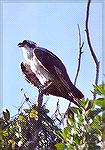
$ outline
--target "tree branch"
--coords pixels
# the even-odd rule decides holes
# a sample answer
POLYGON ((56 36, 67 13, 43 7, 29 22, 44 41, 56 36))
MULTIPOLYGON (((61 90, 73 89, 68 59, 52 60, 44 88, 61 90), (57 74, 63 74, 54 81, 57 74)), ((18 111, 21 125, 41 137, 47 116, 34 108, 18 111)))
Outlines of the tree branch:
POLYGON ((37 109, 38 113, 38 119, 37 123, 38 129, 42 126, 42 108, 43 98, 43 94, 39 91, 38 97, 38 101, 36 102, 38 102, 37 107, 38 105, 38 111, 37 109))
MULTIPOLYGON (((89 31, 88 27, 89 17, 90 6, 91 0, 88 0, 86 13, 86 17, 85 26, 86 30, 85 28, 87 40, 89 49, 90 51, 96 66, 96 73, 95 84, 98 85, 99 73, 99 66, 100 62, 99 62, 93 49, 92 46, 90 39, 89 31)), ((96 99, 96 95, 94 92, 93 97, 95 99, 96 99)))
POLYGON ((80 70, 81 57, 83 52, 82 51, 82 47, 83 49, 84 42, 81 42, 81 36, 79 24, 78 24, 79 38, 79 53, 78 64, 76 76, 74 81, 74 85, 76 85, 77 78, 80 70))
POLYGON ((39 108, 42 107, 43 99, 43 92, 42 94, 39 90, 38 99, 38 106, 39 108))
POLYGON ((37 107, 38 116, 38 120, 36 121, 35 122, 35 128, 34 132, 33 136, 34 134, 33 138, 34 144, 34 148, 36 148, 36 147, 39 143, 39 132, 41 131, 42 127, 42 121, 43 117, 42 110, 43 96, 43 95, 40 91, 39 89, 38 99, 37 102, 38 102, 37 107))

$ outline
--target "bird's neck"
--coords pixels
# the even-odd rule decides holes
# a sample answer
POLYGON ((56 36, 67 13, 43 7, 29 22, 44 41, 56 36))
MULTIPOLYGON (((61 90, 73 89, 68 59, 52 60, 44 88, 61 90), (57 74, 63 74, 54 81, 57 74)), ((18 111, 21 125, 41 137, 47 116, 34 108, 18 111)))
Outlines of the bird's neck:
POLYGON ((22 48, 23 54, 26 61, 30 61, 33 57, 33 50, 29 50, 23 47, 22 48))

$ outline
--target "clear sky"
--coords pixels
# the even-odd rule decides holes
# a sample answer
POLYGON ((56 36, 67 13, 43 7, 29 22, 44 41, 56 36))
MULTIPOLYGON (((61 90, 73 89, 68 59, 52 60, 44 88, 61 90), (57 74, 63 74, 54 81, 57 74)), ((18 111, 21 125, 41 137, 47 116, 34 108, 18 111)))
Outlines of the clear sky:
MULTIPOLYGON (((36 99, 38 94, 37 89, 29 85, 25 80, 20 69, 20 64, 23 60, 22 50, 18 48, 17 44, 25 39, 34 41, 41 47, 47 48, 57 55, 62 61, 66 67, 71 80, 74 81, 75 76, 77 67, 78 55, 79 48, 78 39, 78 33, 77 24, 79 24, 81 29, 82 40, 84 41, 83 53, 82 55, 81 68, 77 82, 77 86, 84 94, 86 98, 92 98, 91 92, 89 91, 93 89, 92 83, 94 85, 95 75, 95 66, 89 51, 88 50, 86 38, 85 33, 85 22, 86 6, 86 2, 74 3, 73 2, 69 3, 29 3, 21 2, 9 3, 4 2, 3 5, 3 10, 2 14, 3 22, 3 52, 2 50, 3 58, 3 107, 9 109, 12 114, 16 114, 18 110, 14 107, 19 107, 23 100, 23 92, 21 92, 21 88, 25 89, 24 90, 33 101, 36 99)), ((91 5, 90 12, 89 27, 92 44, 94 50, 102 65, 102 3, 92 3, 91 5)), ((47 105, 53 113, 54 112, 58 98, 52 96, 48 97, 44 96, 44 103, 48 99, 47 105)), ((66 110, 68 103, 68 101, 60 98, 61 110, 66 110)), ((102 72, 100 70, 100 78, 99 82, 101 83, 101 77, 102 72)))

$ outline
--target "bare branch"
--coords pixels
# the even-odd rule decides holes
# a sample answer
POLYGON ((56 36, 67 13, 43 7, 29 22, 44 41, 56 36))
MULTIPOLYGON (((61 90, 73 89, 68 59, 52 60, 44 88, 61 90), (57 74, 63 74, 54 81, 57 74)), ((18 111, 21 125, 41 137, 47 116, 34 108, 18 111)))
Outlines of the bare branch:
MULTIPOLYGON (((79 74, 81 61, 81 57, 83 52, 82 49, 84 45, 84 41, 83 43, 81 39, 81 34, 79 25, 78 23, 78 27, 79 39, 79 53, 78 64, 77 71, 74 82, 74 85, 76 85, 77 78, 79 74)), ((64 119, 65 117, 71 109, 71 102, 69 102, 69 105, 64 115, 64 119)), ((72 112, 72 111, 71 110, 71 112, 72 112)))
POLYGON ((81 36, 79 24, 78 24, 79 38, 79 55, 78 64, 76 76, 74 81, 74 85, 76 85, 77 78, 80 70, 81 57, 83 52, 82 51, 82 47, 83 49, 84 42, 81 42, 81 36))
MULTIPOLYGON (((90 6, 91 0, 88 0, 86 13, 86 17, 85 26, 86 30, 85 28, 87 40, 89 49, 91 53, 91 54, 96 66, 96 73, 95 84, 98 85, 99 73, 99 66, 100 62, 99 62, 95 53, 92 47, 92 45, 90 39, 89 31, 88 27, 89 17, 90 6)), ((94 92, 93 98, 96 99, 96 95, 94 92)))

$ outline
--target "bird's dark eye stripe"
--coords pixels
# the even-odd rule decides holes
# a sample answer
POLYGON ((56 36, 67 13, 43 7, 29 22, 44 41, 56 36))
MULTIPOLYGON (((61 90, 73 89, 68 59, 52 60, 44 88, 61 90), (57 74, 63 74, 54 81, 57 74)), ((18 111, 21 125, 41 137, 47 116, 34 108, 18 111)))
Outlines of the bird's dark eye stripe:
POLYGON ((27 44, 31 49, 31 44, 27 42, 27 44))
POLYGON ((35 45, 33 44, 30 45, 32 46, 30 47, 35 48, 35 45))
POLYGON ((26 40, 24 40, 23 43, 23 45, 27 44, 27 46, 31 48, 35 48, 36 46, 37 45, 33 44, 26 40))
POLYGON ((27 44, 27 41, 25 40, 22 42, 25 44, 27 44))

